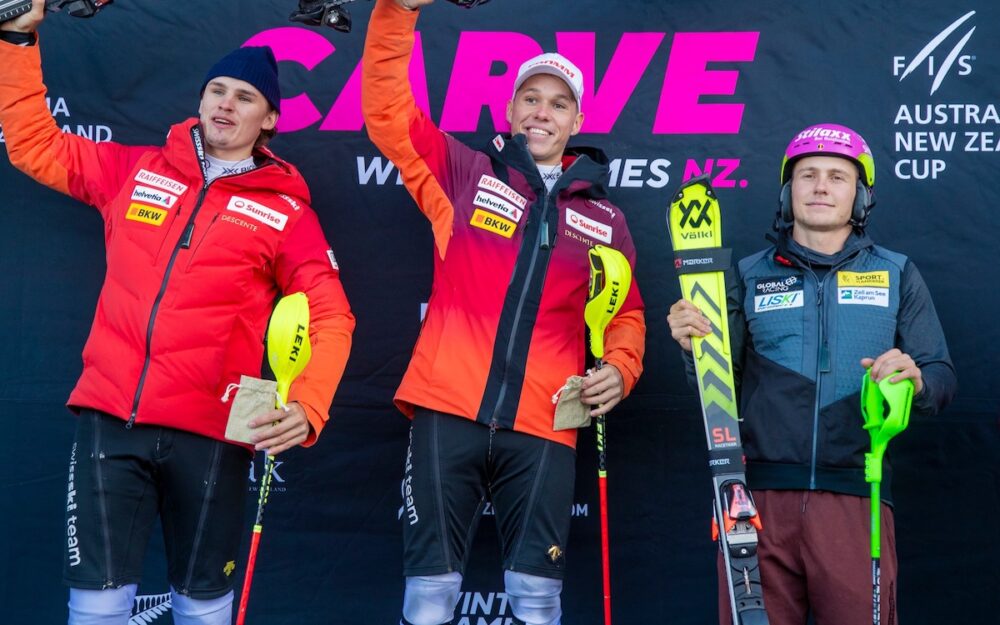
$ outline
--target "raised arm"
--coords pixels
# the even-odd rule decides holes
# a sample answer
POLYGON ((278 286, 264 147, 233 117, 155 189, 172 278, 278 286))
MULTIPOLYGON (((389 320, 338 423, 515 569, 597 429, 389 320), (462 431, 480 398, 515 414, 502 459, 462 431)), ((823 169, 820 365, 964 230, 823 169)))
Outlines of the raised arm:
POLYGON ((36 0, 32 12, 0 26, 5 35, 0 42, 0 118, 10 163, 40 183, 101 209, 116 194, 132 166, 146 149, 129 147, 114 143, 98 143, 61 131, 49 112, 45 99, 46 89, 42 79, 39 45, 17 45, 6 40, 14 38, 5 33, 21 33, 34 42, 34 32, 43 17, 44 0, 36 0))
POLYGON ((378 0, 369 24, 363 60, 362 102, 365 120, 370 139, 400 170, 404 184, 432 225, 437 248, 443 259, 451 235, 454 209, 448 196, 454 174, 448 150, 466 149, 440 131, 416 105, 408 75, 414 40, 414 29, 419 11, 406 8, 429 4, 431 0, 378 0))

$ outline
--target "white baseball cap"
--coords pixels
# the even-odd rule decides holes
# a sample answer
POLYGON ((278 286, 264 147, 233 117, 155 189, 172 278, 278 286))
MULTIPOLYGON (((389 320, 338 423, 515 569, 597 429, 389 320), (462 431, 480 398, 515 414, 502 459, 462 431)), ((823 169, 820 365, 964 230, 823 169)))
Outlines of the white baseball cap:
POLYGON ((556 53, 545 53, 525 61, 520 67, 514 86, 514 95, 527 79, 538 74, 549 74, 560 78, 568 85, 576 100, 579 109, 581 107, 583 91, 583 80, 582 73, 576 65, 560 54, 556 53))

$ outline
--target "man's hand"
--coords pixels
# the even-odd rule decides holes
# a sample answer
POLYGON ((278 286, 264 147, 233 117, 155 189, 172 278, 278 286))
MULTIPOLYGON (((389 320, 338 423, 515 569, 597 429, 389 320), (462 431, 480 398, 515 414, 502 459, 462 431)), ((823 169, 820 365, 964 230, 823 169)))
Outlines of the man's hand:
POLYGON ((397 4, 403 8, 410 10, 416 10, 423 6, 431 4, 434 0, 396 0, 397 4))
POLYGON ((31 33, 35 32, 44 19, 45 5, 45 0, 32 0, 32 7, 31 11, 12 20, 6 22, 0 23, 0 30, 25 33, 31 33))
POLYGON ((249 427, 257 430, 252 437, 256 450, 267 450, 268 455, 274 456, 305 441, 310 431, 310 426, 304 410, 298 402, 293 402, 288 405, 288 411, 276 409, 252 420, 248 423, 249 427))
POLYGON ((898 348, 893 348, 874 359, 865 357, 861 361, 861 365, 867 369, 871 369, 871 377, 873 381, 878 382, 887 377, 891 376, 890 381, 894 383, 905 379, 911 379, 914 385, 914 395, 919 394, 923 388, 922 375, 920 369, 909 355, 901 352, 898 348), (892 375, 898 371, 900 373, 892 375))
POLYGON ((667 321, 671 331, 672 338, 677 341, 684 350, 689 352, 692 350, 691 337, 696 336, 701 337, 705 336, 711 332, 711 326, 707 318, 693 303, 687 300, 681 299, 672 305, 667 316, 667 321))
POLYGON ((593 417, 605 414, 621 401, 624 393, 624 385, 622 376, 618 369, 613 365, 607 363, 600 369, 592 369, 587 372, 587 376, 581 384, 580 398, 582 403, 598 407, 590 411, 590 415, 593 417))

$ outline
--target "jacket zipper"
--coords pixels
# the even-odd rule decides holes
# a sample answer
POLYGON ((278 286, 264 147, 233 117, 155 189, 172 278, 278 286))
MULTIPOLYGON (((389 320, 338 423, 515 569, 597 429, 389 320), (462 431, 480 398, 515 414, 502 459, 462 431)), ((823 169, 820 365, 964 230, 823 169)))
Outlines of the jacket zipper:
POLYGON ((825 344, 823 304, 823 293, 826 279, 830 276, 829 272, 822 280, 817 281, 817 292, 818 338, 816 364, 816 393, 814 403, 814 412, 810 469, 810 490, 816 490, 816 468, 818 448, 818 429, 820 408, 822 393, 822 376, 825 369, 824 361, 828 359, 828 351, 825 344))
POLYGON ((155 322, 159 306, 166 290, 173 266, 180 250, 189 248, 193 237, 194 221, 198 214, 210 185, 206 184, 200 192, 195 206, 184 229, 183 233, 174 248, 169 259, 158 293, 153 304, 147 326, 144 361, 143 366, 133 401, 129 419, 125 427, 130 430, 135 423, 138 405, 151 361, 151 344, 155 322))
MULTIPOLYGON (((546 190, 543 202, 537 240, 537 245, 533 246, 528 268, 515 311, 512 323, 511 334, 505 356, 503 378, 501 385, 490 421, 490 427, 494 432, 498 424, 499 413, 509 385, 508 372, 518 332, 519 321, 523 311, 523 307, 535 268, 539 251, 550 247, 549 239, 550 233, 548 222, 549 207, 553 192, 546 190)), ((516 276, 517 270, 517 262, 511 274, 516 276)))
MULTIPOLYGON (((151 360, 151 344, 155 322, 159 306, 164 295, 178 254, 180 250, 190 248, 193 239, 195 220, 202 206, 210 186, 218 180, 240 176, 269 166, 273 163, 267 163, 261 167, 245 172, 218 177, 209 182, 205 182, 200 192, 195 206, 180 238, 175 246, 167 265, 161 285, 152 307, 147 327, 144 361, 128 420, 125 427, 130 430, 135 423, 139 403, 151 360)), ((178 217, 180 214, 180 207, 178 207, 178 217)))

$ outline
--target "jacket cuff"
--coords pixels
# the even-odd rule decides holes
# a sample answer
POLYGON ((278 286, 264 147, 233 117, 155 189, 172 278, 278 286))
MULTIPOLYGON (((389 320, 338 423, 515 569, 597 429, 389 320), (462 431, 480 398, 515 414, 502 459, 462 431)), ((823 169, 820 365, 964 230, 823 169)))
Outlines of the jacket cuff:
POLYGON ((622 399, 628 396, 631 392, 639 376, 639 369, 632 364, 627 358, 623 358, 615 354, 609 354, 604 358, 605 364, 614 365, 621 375, 623 380, 623 390, 622 399))

